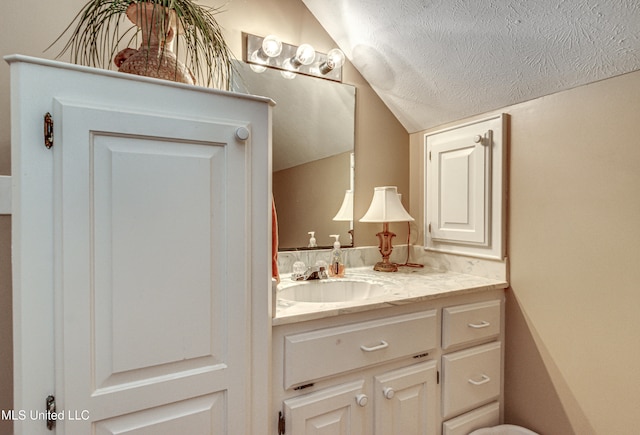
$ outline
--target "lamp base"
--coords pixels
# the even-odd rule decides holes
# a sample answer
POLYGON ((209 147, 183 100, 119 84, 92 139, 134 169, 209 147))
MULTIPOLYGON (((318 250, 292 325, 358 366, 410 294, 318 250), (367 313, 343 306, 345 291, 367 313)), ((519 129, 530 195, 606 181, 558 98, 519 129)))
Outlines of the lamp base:
POLYGON ((398 271, 397 265, 389 261, 389 258, 392 252, 392 240, 394 236, 395 238, 395 233, 389 231, 389 223, 384 221, 383 226, 383 231, 376 234, 380 241, 379 250, 382 256, 382 261, 375 264, 374 269, 375 271, 388 272, 394 272, 398 271))
POLYGON ((384 262, 379 262, 374 265, 374 271, 387 272, 397 272, 398 270, 398 266, 394 263, 386 262, 382 261, 384 262))

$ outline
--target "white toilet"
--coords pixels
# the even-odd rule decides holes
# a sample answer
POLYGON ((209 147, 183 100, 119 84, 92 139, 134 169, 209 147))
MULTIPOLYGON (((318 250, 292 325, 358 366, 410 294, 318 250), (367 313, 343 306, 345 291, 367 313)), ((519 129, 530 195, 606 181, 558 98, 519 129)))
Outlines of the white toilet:
POLYGON ((504 424, 488 428, 483 428, 473 431, 468 435, 539 435, 537 433, 519 426, 504 424))

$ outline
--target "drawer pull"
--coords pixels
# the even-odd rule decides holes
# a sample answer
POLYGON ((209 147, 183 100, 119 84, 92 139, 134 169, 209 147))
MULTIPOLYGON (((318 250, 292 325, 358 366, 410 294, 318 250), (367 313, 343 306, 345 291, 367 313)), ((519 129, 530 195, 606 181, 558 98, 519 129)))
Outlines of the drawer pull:
POLYGON ((386 341, 382 340, 381 340, 380 344, 372 347, 368 347, 364 345, 360 345, 361 350, 367 352, 372 352, 384 349, 388 347, 389 345, 386 341))
POLYGON ((472 379, 468 379, 468 382, 473 385, 475 385, 477 386, 485 384, 491 381, 491 378, 488 376, 484 374, 481 375, 481 380, 477 381, 472 379))
POLYGON ((470 323, 467 325, 471 328, 478 329, 489 327, 491 324, 491 323, 486 321, 482 321, 479 323, 470 323))

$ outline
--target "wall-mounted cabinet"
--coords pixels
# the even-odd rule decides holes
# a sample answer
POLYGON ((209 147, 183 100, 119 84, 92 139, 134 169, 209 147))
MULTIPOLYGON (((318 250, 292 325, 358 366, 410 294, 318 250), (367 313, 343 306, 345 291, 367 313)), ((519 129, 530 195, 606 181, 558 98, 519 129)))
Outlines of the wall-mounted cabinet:
POLYGON ((425 249, 499 259, 503 259, 505 255, 506 146, 507 142, 507 115, 500 115, 457 126, 425 135, 425 209, 425 249))

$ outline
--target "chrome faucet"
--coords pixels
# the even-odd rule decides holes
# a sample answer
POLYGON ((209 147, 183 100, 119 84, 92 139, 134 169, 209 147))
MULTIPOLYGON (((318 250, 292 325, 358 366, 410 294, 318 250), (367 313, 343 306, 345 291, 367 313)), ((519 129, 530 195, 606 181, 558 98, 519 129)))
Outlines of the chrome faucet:
POLYGON ((328 279, 328 274, 326 268, 323 266, 312 266, 307 268, 304 272, 300 273, 296 273, 292 274, 292 280, 297 281, 304 281, 313 280, 328 279))

